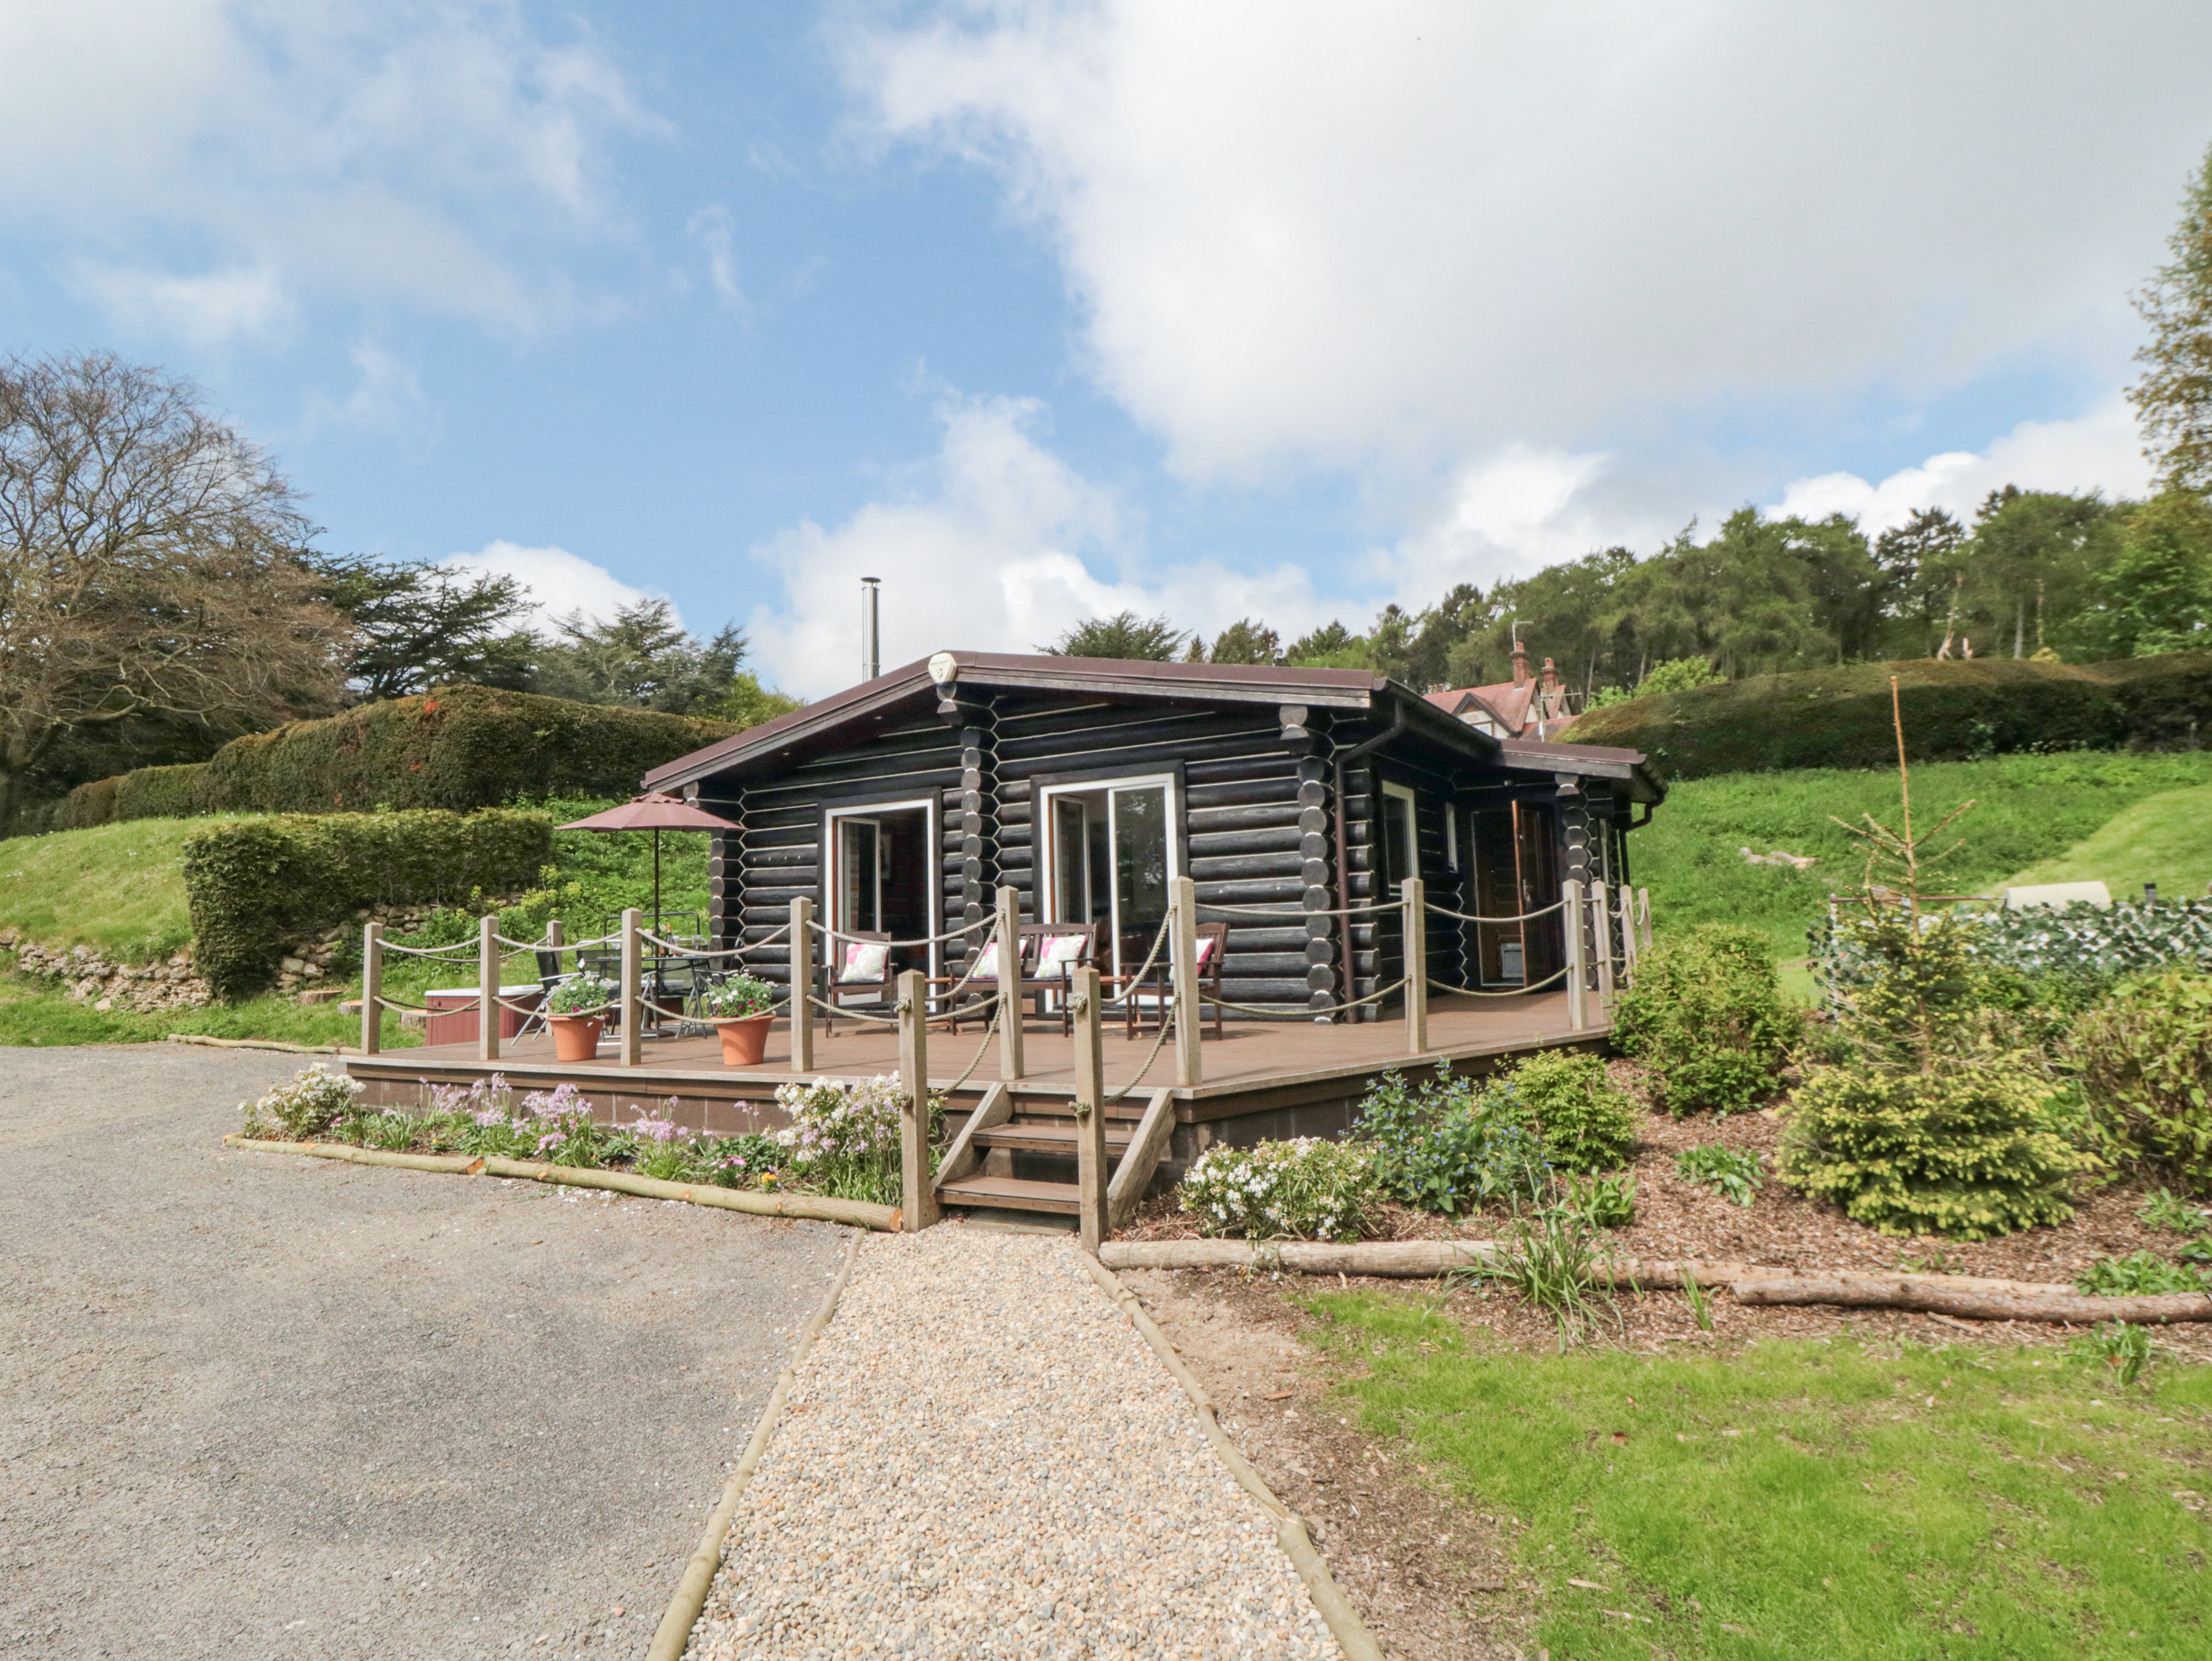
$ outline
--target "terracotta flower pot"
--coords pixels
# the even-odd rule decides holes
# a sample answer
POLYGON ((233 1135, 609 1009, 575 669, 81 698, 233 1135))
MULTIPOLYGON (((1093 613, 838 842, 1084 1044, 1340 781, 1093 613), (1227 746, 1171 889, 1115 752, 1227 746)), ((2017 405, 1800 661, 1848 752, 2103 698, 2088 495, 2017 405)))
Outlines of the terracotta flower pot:
POLYGON ((583 1016, 554 1015, 549 1017, 549 1024, 552 1036, 556 1059, 561 1061, 587 1061, 594 1058, 603 1024, 602 1017, 596 1015, 583 1016))
POLYGON ((724 1064, 733 1067, 746 1067, 759 1065, 763 1058, 769 1029, 774 1018, 772 1012, 750 1016, 715 1019, 713 1023, 720 1037, 724 1064))

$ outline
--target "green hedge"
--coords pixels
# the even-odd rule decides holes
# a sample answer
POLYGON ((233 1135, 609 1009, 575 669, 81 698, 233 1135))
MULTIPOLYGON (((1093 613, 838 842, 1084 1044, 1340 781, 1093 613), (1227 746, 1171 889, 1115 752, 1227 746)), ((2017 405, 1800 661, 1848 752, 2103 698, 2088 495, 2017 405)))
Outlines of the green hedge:
POLYGON ((196 804, 197 783, 206 771, 206 763, 187 763, 139 769, 121 776, 116 782, 114 819, 121 821, 162 817, 189 817, 200 811, 196 804))
POLYGON ((273 980, 286 945, 341 922, 368 904, 465 901, 474 891, 508 894, 531 887, 551 859, 551 818, 541 813, 489 810, 465 815, 443 811, 293 815, 219 824, 185 839, 183 876, 200 973, 222 997, 251 995, 273 980))
POLYGON ((468 810, 542 795, 627 796, 638 791, 644 773, 740 729, 732 724, 472 687, 361 706, 335 717, 299 723, 234 740, 217 753, 193 784, 196 812, 325 813, 383 808, 468 810))
POLYGON ((1628 701, 1580 716, 1565 734, 1571 742, 1643 750, 1668 777, 1679 778, 1803 768, 1866 768, 1895 765, 1889 678, 1898 676, 1909 754, 1913 760, 1967 760, 2014 751, 2189 746, 2212 733, 2212 655, 2176 655, 2088 666, 1996 659, 1959 663, 1922 660, 1856 665, 1761 677, 1628 701))

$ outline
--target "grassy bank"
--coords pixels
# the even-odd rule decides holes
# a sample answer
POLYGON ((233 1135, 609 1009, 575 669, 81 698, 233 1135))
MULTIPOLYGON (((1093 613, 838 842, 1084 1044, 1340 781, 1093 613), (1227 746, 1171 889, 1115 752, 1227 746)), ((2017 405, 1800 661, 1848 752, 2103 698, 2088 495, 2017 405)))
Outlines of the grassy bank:
MULTIPOLYGON (((96 1011, 89 1003, 71 999, 57 983, 13 974, 0 976, 0 1046, 71 1045, 158 1041, 171 1032, 231 1038, 272 1039, 308 1044, 359 1043, 359 1018, 339 1015, 330 1004, 306 1007, 274 995, 231 1006, 149 1014, 96 1011)), ((422 1035, 387 1019, 383 1045, 392 1050, 420 1044, 422 1035)), ((394 987, 391 995, 413 1001, 420 989, 394 987)))
POLYGON ((1423 1298, 1355 1293, 1311 1299, 1342 1393, 1369 1434, 1395 1439, 1467 1505, 1513 1525, 1500 1534, 1525 1576, 1541 1586, 1537 1642, 1581 1661, 1669 1655, 1688 1661, 1839 1661, 1938 1655, 1958 1661, 2200 1655, 2208 1648, 2204 1493, 2212 1492, 2212 1370, 2157 1362, 2133 1390, 2046 1350, 1875 1349, 1845 1342, 1762 1342, 1731 1355, 1649 1355, 1595 1348, 1549 1357, 1492 1349, 1423 1298))
MULTIPOLYGON (((1727 920, 1763 929, 1782 958, 1803 956, 1805 930, 1823 914, 1828 894, 1862 880, 1864 855, 1834 819, 1856 822, 1866 812, 1894 821, 1899 808, 1896 774, 1888 770, 1807 769, 1783 773, 1737 775, 1681 782, 1629 843, 1635 881, 1649 886, 1660 927, 1727 920), (1739 849, 1761 854, 1781 850, 1818 859, 1809 870, 1747 865, 1739 849)), ((1919 764, 1912 773, 1916 825, 1926 826, 1965 799, 1977 804, 1956 826, 1965 846, 1938 869, 1947 892, 1984 892, 2017 874, 2043 870, 2087 841, 2125 811, 2164 794, 2212 788, 2212 752, 2135 755, 2098 752, 2004 756, 1982 761, 1919 764)), ((2156 869, 2095 871, 2118 884, 2155 879, 2170 893, 2212 857, 2206 833, 2190 839, 2187 813, 2146 809, 2169 841, 2155 844, 2146 836, 2081 855, 2082 861, 2172 863, 2175 876, 2156 869)))
POLYGON ((182 844, 190 834, 214 822, 204 819, 152 819, 0 841, 0 927, 15 926, 41 945, 64 948, 83 945, 117 962, 141 962, 171 954, 192 937, 181 876, 182 844))

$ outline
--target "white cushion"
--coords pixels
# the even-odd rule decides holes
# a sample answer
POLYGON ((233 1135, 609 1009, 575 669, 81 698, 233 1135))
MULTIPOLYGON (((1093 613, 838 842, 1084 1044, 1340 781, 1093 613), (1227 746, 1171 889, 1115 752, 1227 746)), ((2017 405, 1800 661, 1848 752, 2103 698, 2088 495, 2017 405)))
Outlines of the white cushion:
POLYGON ((846 945, 844 962, 839 979, 841 982, 881 982, 887 968, 890 945, 886 942, 847 942, 846 945))
POLYGON ((994 939, 983 946, 970 979, 975 980, 996 981, 998 978, 998 943, 994 939))
POLYGON ((1202 971, 1207 967, 1219 943, 1216 936, 1198 936, 1195 942, 1196 952, 1195 960, 1196 967, 1202 971))
POLYGON ((1035 979, 1066 979, 1071 969, 1077 964, 1087 944, 1087 936, 1081 935, 1058 935, 1046 936, 1041 940, 1039 962, 1035 972, 1035 979))

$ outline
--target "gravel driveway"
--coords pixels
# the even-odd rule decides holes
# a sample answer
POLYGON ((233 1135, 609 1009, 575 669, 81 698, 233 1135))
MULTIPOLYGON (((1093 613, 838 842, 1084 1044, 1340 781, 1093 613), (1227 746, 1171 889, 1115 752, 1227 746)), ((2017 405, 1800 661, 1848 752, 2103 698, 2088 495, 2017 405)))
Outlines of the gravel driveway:
POLYGON ((153 1046, 0 1051, 0 1655, 291 1658, 641 1653, 777 1372, 838 1267, 843 1230, 548 1188, 230 1152, 217 1139, 237 1125, 236 1103, 297 1069, 295 1056, 153 1046))
POLYGON ((689 1651, 696 1661, 821 1661, 864 1656, 1130 1661, 1340 1661, 1340 1653, 1277 1542, 1276 1524, 1219 1462, 1185 1395, 1144 1339, 1081 1269, 1073 1239, 992 1234, 951 1224, 919 1235, 868 1236, 835 1314, 807 1357, 724 1546, 724 1563, 689 1651))

